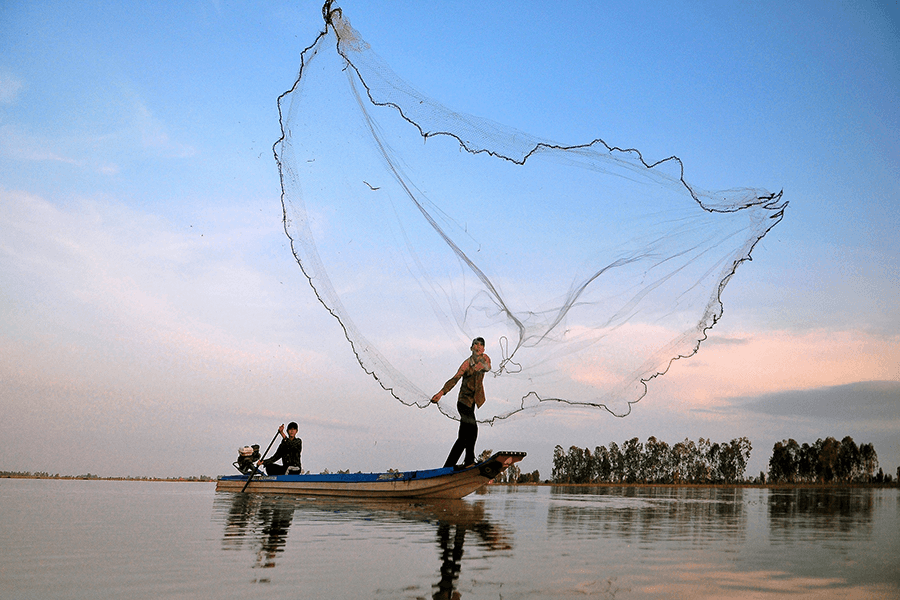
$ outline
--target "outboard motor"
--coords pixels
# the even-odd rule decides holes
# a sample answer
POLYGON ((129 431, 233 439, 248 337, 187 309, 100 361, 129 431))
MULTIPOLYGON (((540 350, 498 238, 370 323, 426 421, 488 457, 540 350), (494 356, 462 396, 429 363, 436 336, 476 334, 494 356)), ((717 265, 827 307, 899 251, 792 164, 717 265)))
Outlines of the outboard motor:
POLYGON ((254 444, 250 446, 243 446, 238 449, 239 454, 237 460, 233 463, 240 473, 248 474, 248 475, 254 471, 254 465, 261 457, 259 450, 259 445, 254 444))

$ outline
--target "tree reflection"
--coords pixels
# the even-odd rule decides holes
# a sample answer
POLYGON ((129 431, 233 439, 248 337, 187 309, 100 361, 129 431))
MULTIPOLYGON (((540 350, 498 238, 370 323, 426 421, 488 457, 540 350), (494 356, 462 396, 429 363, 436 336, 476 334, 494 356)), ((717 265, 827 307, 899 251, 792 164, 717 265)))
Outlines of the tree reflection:
POLYGON ((788 488, 771 490, 768 499, 768 509, 770 529, 774 539, 786 540, 807 536, 811 530, 825 534, 842 533, 868 533, 871 529, 874 510, 874 490, 870 488, 849 488, 845 489, 825 488, 788 488))
POLYGON ((627 537, 646 542, 681 539, 703 545, 713 540, 725 539, 732 543, 742 542, 746 535, 747 521, 741 488, 693 487, 597 487, 553 486, 548 513, 548 529, 581 536, 627 537))

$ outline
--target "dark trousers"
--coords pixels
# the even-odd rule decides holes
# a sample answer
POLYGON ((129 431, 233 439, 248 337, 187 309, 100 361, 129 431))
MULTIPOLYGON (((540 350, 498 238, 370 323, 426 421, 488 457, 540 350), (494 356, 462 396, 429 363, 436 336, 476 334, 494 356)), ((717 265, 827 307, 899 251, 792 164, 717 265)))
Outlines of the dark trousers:
POLYGON ((288 469, 292 467, 289 465, 281 465, 273 463, 274 464, 265 465, 265 470, 267 475, 271 476, 275 475, 294 474, 300 474, 301 472, 299 465, 293 473, 288 473, 288 469))
POLYGON ((458 437, 452 448, 446 461, 443 467, 450 467, 455 466, 458 460, 465 450, 465 456, 464 465, 475 464, 475 452, 474 452, 478 431, 474 405, 470 407, 458 401, 457 408, 460 415, 460 421, 458 437))
POLYGON ((282 465, 272 463, 274 464, 265 465, 265 470, 267 475, 271 476, 276 475, 282 475, 286 473, 287 467, 282 465))

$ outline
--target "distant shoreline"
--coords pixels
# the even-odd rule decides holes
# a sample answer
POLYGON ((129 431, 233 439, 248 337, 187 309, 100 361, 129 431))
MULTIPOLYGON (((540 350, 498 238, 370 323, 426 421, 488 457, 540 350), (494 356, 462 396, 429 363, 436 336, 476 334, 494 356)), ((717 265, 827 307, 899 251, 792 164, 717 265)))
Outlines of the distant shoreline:
POLYGON ((205 476, 181 477, 162 478, 146 477, 103 477, 91 475, 69 476, 71 475, 55 475, 51 476, 43 475, 21 474, 1 474, 0 479, 29 479, 52 480, 71 480, 94 481, 118 481, 141 482, 169 482, 212 483, 216 482, 216 478, 205 476))
MULTIPOLYGON (((893 488, 900 487, 897 482, 885 483, 863 483, 859 482, 845 483, 773 483, 769 484, 751 483, 681 483, 677 484, 645 483, 560 483, 541 482, 543 483, 489 483, 490 486, 525 487, 560 487, 583 488, 619 488, 642 487, 667 488, 754 488, 777 489, 830 489, 853 488, 893 488)), ((2 474, 0 479, 78 480, 87 481, 169 482, 204 483, 215 483, 218 478, 205 476, 160 478, 144 477, 113 477, 85 476, 52 476, 17 474, 2 474)))
POLYGON ((649 487, 668 488, 762 488, 777 489, 781 488, 802 489, 869 488, 890 488, 899 487, 896 482, 887 483, 839 482, 817 483, 800 482, 796 483, 746 483, 742 482, 728 483, 615 483, 608 482, 588 483, 561 483, 544 482, 540 483, 526 483, 512 484, 508 483, 490 484, 492 485, 556 487, 597 488, 649 487))

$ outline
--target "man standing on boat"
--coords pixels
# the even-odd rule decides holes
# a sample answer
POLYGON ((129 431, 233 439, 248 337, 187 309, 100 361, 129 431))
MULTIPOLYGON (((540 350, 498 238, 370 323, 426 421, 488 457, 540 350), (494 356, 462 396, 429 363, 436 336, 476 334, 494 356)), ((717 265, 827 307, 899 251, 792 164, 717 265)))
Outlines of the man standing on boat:
POLYGON ((475 445, 478 431, 475 410, 476 406, 480 408, 485 403, 485 394, 483 384, 484 374, 491 370, 491 362, 489 356, 484 354, 485 342, 483 338, 478 337, 473 340, 471 347, 472 355, 462 363, 455 375, 445 383, 442 389, 430 399, 432 403, 436 403, 462 379, 457 405, 457 409, 460 415, 460 421, 458 437, 443 467, 450 467, 455 466, 457 461, 465 450, 464 466, 475 464, 475 445))
POLYGON ((278 475, 296 473, 298 474, 302 472, 301 462, 302 440, 296 437, 298 430, 298 426, 296 422, 289 422, 287 429, 287 435, 285 435, 284 425, 281 425, 278 430, 283 439, 280 444, 274 455, 267 459, 258 461, 258 465, 264 465, 266 470, 266 475, 278 475), (273 464, 280 458, 282 462, 282 465, 273 464))

